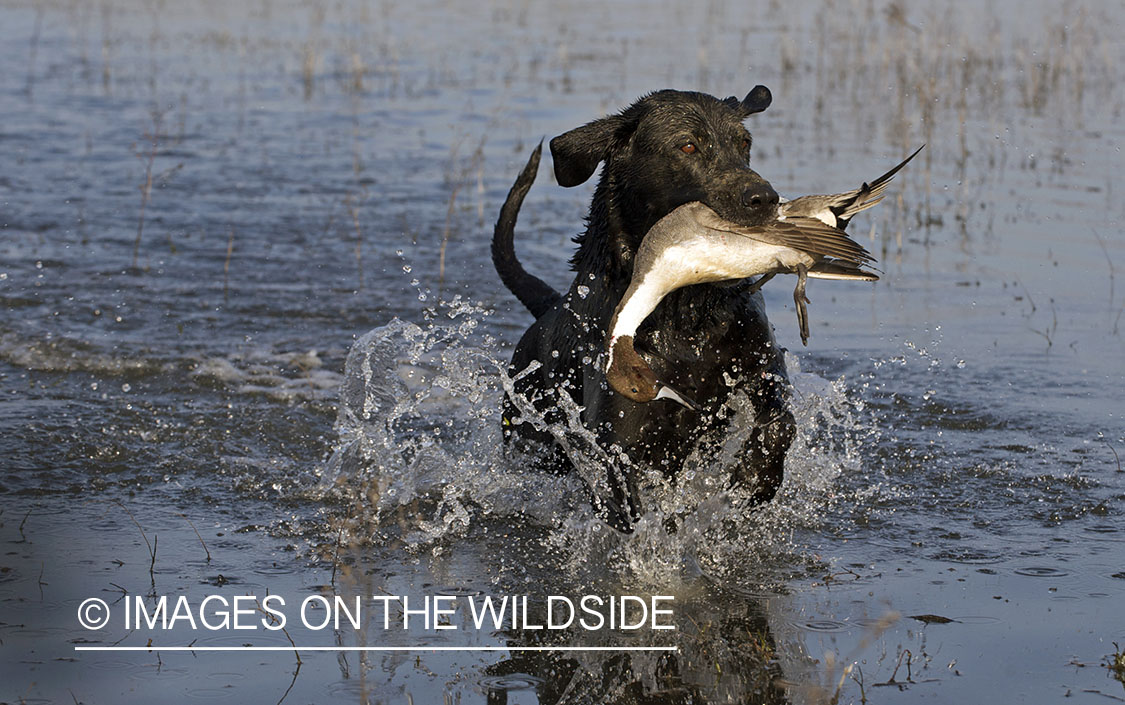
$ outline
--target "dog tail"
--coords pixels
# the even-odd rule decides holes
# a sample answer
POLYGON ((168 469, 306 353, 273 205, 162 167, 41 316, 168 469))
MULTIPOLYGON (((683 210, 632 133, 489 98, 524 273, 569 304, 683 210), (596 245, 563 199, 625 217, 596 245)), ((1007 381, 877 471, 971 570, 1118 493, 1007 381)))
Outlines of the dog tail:
POLYGON ((514 249, 514 230, 519 210, 526 195, 535 179, 541 156, 542 146, 541 140, 513 185, 502 207, 495 228, 491 248, 493 263, 503 283, 537 319, 549 310, 561 299, 560 295, 542 280, 526 271, 517 258, 514 249))

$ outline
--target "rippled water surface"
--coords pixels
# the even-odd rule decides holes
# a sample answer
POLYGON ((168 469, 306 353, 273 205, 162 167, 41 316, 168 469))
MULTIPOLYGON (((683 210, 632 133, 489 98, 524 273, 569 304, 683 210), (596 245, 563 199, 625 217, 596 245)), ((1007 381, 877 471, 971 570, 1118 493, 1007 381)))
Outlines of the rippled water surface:
MULTIPOLYGON (((1125 699, 1125 475, 1124 212, 1117 175, 1122 172, 1121 8, 1111 3, 696 3, 194 2, 0 2, 0 653, 0 702, 721 703, 748 702, 1104 702, 1125 699), (499 447, 505 363, 530 318, 494 275, 488 252, 492 221, 533 145, 664 87, 743 95, 758 82, 773 89, 773 106, 750 119, 754 167, 785 196, 851 189, 926 143, 880 206, 856 218, 849 231, 878 257, 884 276, 875 286, 813 281, 810 346, 800 346, 788 283, 764 288, 771 319, 789 356, 799 430, 780 495, 766 510, 749 511, 702 465, 676 486, 648 486, 650 512, 632 536, 617 535, 593 518, 579 477, 539 476, 499 447), (542 629, 550 596, 667 596, 674 630, 542 629), (242 630, 175 621, 166 629, 124 622, 131 605, 154 611, 161 597, 190 606, 242 603, 242 630), (476 628, 469 605, 511 594, 530 598, 522 623, 476 628), (359 624, 301 625, 296 607, 312 597, 312 617, 334 596, 364 603, 359 624), (457 605, 438 630, 418 616, 403 630, 401 606, 441 594, 457 605), (112 620, 94 631, 78 621, 89 598, 103 599, 112 620), (155 651, 145 646, 276 647, 275 651, 155 651), (286 629, 269 622, 267 594, 285 600, 286 629), (666 651, 592 651, 590 647, 668 647, 666 651), (413 650, 319 651, 313 648, 389 647, 413 650)), ((560 290, 593 187, 558 188, 546 163, 521 212, 516 247, 526 267, 560 290)), ((596 474, 606 456, 572 432, 571 458, 596 474)))

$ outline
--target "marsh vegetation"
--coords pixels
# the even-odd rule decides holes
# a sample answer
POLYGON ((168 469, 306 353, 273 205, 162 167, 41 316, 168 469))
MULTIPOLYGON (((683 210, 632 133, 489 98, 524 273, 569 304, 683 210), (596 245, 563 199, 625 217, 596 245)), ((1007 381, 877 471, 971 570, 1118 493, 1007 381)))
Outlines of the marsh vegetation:
MULTIPOLYGON (((296 1, 0 1, 0 303, 0 543, 0 642, 19 657, 0 664, 0 701, 79 702, 174 699, 389 702, 767 702, 1051 701, 1120 698, 1125 549, 1122 396, 1123 231, 1120 6, 1093 2, 888 2, 526 3, 296 1), (785 196, 843 191, 928 144, 881 205, 856 219, 849 231, 881 260, 877 286, 818 286, 811 347, 791 356, 800 429, 786 486, 769 512, 742 512, 709 486, 705 467, 688 486, 656 488, 662 519, 625 538, 591 521, 569 479, 536 477, 498 451, 502 362, 529 321, 493 275, 487 247, 492 219, 534 144, 668 86, 738 96, 760 82, 773 90, 774 106, 751 119, 753 166, 785 196), (375 624, 318 634, 293 628, 254 637, 285 652, 252 656, 133 653, 75 657, 75 643, 146 644, 147 635, 111 629, 92 635, 73 622, 81 598, 135 595, 419 595, 435 591, 572 595, 587 590, 676 595, 676 656, 559 652, 291 653, 292 644, 560 645, 611 644, 567 633, 542 641, 515 633, 387 634, 375 624)), ((591 192, 554 186, 545 168, 521 212, 516 245, 527 267, 559 288, 591 192)), ((797 351, 790 295, 765 289, 781 343, 797 351)), ((174 630, 158 638, 186 645, 199 635, 174 630)), ((198 643, 241 644, 239 636, 217 635, 198 643)))

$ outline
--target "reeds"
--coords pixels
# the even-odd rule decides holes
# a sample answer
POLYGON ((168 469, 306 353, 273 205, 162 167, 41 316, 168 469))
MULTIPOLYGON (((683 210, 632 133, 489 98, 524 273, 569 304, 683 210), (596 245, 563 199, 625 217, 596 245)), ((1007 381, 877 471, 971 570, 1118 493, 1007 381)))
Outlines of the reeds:
POLYGON ((38 47, 41 35, 44 12, 44 8, 37 2, 35 20, 32 35, 30 40, 28 66, 25 88, 25 93, 29 101, 33 100, 34 91, 35 69, 38 51, 38 47))
POLYGON ((234 242, 235 234, 233 226, 229 231, 228 241, 226 251, 223 268, 223 293, 224 303, 228 302, 229 288, 229 274, 230 264, 234 248, 234 242))
MULTIPOLYGON (((861 702, 866 702, 865 681, 857 659, 868 647, 899 620, 901 616, 897 611, 889 610, 872 625, 867 628, 862 639, 842 662, 842 668, 835 652, 826 652, 823 663, 824 676, 822 682, 811 687, 810 701, 819 705, 835 705, 839 702, 845 682, 850 678, 861 688, 861 702)), ((895 669, 886 683, 878 683, 874 685, 888 685, 893 683, 904 654, 910 652, 904 649, 899 655, 895 669)))
POLYGON ((131 266, 136 269, 138 261, 140 247, 143 235, 147 208, 151 197, 154 182, 166 182, 172 175, 183 167, 182 162, 154 176, 153 170, 161 139, 163 138, 162 128, 164 117, 164 110, 154 106, 150 111, 150 115, 152 122, 151 127, 145 131, 143 138, 148 148, 144 150, 138 150, 134 144, 134 155, 145 164, 144 179, 139 186, 141 193, 141 201, 139 209, 137 231, 134 243, 131 266))
POLYGON ((458 159, 458 152, 463 139, 455 142, 451 148, 450 158, 446 170, 445 179, 449 192, 445 219, 439 251, 439 287, 444 286, 446 253, 451 236, 456 203, 459 192, 471 183, 475 174, 478 191, 483 192, 483 174, 484 148, 488 135, 482 135, 476 148, 467 159, 458 159))
POLYGON ((151 558, 149 572, 153 592, 155 592, 155 578, 154 571, 157 552, 157 547, 158 535, 154 534, 154 540, 149 542, 147 535, 139 522, 129 509, 121 502, 113 499, 113 503, 117 505, 125 513, 138 529, 148 549, 151 558))
POLYGON ((348 194, 343 201, 344 206, 351 218, 355 234, 355 241, 354 254, 357 272, 357 291, 362 291, 364 284, 363 253, 363 232, 360 224, 359 209, 367 199, 368 195, 367 189, 363 188, 357 194, 348 194))

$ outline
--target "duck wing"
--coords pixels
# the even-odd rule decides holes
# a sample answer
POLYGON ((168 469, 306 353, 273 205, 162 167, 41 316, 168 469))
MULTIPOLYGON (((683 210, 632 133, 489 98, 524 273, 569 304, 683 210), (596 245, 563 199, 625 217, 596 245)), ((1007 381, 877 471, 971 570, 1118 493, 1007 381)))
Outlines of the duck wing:
POLYGON ((814 195, 801 197, 780 205, 780 212, 786 216, 800 216, 818 218, 841 229, 845 229, 851 218, 860 212, 876 205, 884 198, 886 188, 895 175, 919 153, 926 145, 922 146, 890 170, 869 183, 865 182, 860 188, 834 195, 814 195))
POLYGON ((815 218, 805 217, 788 217, 784 220, 775 220, 759 226, 741 226, 725 220, 711 210, 699 211, 697 219, 699 225, 713 231, 724 232, 751 239, 764 244, 793 248, 817 258, 829 257, 859 266, 866 262, 874 262, 875 258, 862 246, 850 238, 840 229, 830 226, 815 218))
POLYGON ((824 259, 808 268, 807 276, 813 278, 843 280, 878 281, 880 276, 874 272, 860 268, 850 263, 833 259, 824 259))

